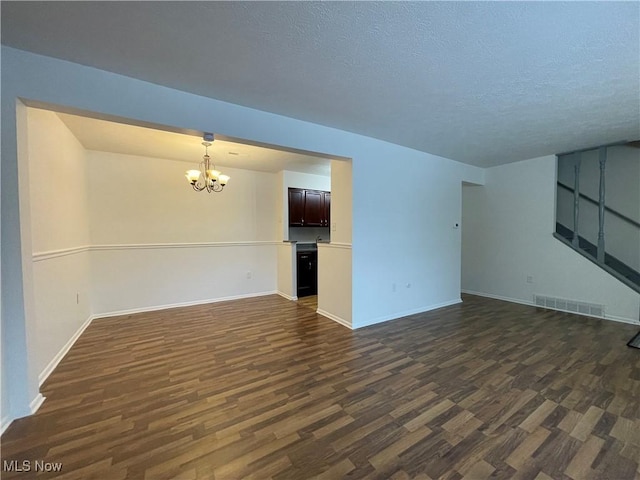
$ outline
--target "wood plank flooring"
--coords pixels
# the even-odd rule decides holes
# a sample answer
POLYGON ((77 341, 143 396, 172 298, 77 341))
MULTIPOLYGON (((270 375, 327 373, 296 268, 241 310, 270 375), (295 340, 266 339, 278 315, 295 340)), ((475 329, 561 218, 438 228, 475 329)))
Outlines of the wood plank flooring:
POLYGON ((318 306, 317 295, 311 295, 309 296, 301 297, 296 301, 298 305, 306 307, 311 309, 315 312, 316 311, 318 306))
POLYGON ((15 421, 2 437, 2 479, 44 477, 75 479, 332 479, 347 478, 480 480, 485 478, 582 480, 580 479, 640 479, 640 351, 624 346, 638 327, 464 295, 464 303, 353 332, 314 313, 311 308, 273 296, 252 299, 95 320, 41 388, 47 399, 36 415, 15 421), (35 472, 35 460, 62 463, 59 473, 35 472), (11 460, 30 461, 30 472, 7 471, 11 460))

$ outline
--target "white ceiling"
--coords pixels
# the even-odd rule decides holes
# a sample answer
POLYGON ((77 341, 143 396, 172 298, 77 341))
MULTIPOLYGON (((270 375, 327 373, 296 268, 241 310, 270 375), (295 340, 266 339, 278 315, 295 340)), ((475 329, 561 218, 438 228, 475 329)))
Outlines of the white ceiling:
POLYGON ((640 2, 12 2, 2 1, 2 44, 60 58, 206 96, 371 136, 475 165, 486 166, 640 137, 640 2))
MULTIPOLYGON (((205 150, 202 144, 202 138, 190 135, 108 121, 63 113, 57 113, 60 118, 74 135, 86 149, 108 152, 176 160, 190 163, 194 169, 201 160, 205 150)), ((217 138, 213 142, 208 152, 216 166, 254 170, 273 173, 285 170, 328 176, 330 175, 330 160, 311 155, 222 140, 217 138)))

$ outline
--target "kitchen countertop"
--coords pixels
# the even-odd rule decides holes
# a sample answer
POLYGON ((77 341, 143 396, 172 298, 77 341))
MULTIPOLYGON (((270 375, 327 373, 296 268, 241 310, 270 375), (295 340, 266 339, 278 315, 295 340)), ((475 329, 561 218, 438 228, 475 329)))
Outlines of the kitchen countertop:
POLYGON ((300 242, 296 244, 296 250, 299 251, 316 251, 317 249, 317 244, 314 242, 304 242, 300 243, 300 242))
POLYGON ((316 251, 318 244, 328 244, 331 242, 328 240, 322 240, 318 242, 308 241, 285 240, 282 242, 292 244, 296 249, 296 251, 316 251))
POLYGON ((284 240, 283 243, 290 243, 300 245, 315 245, 320 243, 325 244, 331 243, 330 242, 330 240, 322 240, 317 242, 313 241, 304 241, 288 240, 284 240))

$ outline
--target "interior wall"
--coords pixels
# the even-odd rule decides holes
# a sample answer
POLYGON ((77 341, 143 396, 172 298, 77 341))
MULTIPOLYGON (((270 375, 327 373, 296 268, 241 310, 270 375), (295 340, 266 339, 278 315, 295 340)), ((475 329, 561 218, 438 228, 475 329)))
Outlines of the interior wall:
POLYGON ((29 108, 27 114, 28 158, 32 249, 33 289, 35 305, 34 318, 34 363, 41 380, 53 366, 58 354, 91 315, 90 296, 89 221, 90 214, 88 206, 86 160, 85 150, 54 112, 29 108))
POLYGON ((351 294, 353 282, 352 273, 352 250, 350 245, 336 244, 318 244, 318 303, 317 312, 322 315, 350 328, 354 328, 352 316, 353 307, 351 294))
POLYGON ((185 170, 194 166, 190 163, 165 159, 92 151, 88 151, 88 170, 90 181, 89 197, 91 213, 91 241, 93 245, 187 242, 274 241, 276 237, 276 212, 277 174, 228 168, 223 169, 232 178, 222 193, 195 192, 184 178, 185 170))
MULTIPOLYGON (((2 276, 3 354, 8 343, 19 342, 24 333, 18 326, 24 324, 24 300, 8 295, 6 280, 20 281, 21 275, 11 277, 8 273, 21 272, 20 261, 11 260, 31 251, 15 230, 21 225, 18 203, 18 191, 13 185, 18 162, 15 144, 15 103, 18 98, 64 106, 75 112, 81 111, 199 131, 213 131, 220 134, 295 149, 320 152, 352 159, 353 175, 353 220, 352 241, 353 316, 355 326, 373 323, 459 301, 460 269, 459 231, 455 232, 451 224, 460 218, 460 183, 465 180, 481 184, 482 169, 473 167, 364 136, 235 105, 91 68, 2 46, 2 207, 3 213, 2 248, 2 276), (387 171, 392 165, 394 184, 381 185, 379 171, 387 171), (393 293, 390 282, 399 286, 406 282, 413 286, 393 293), (5 213, 14 219, 4 224, 5 213), (7 325, 16 326, 6 335, 7 325), (390 195, 383 187, 393 189, 390 195), (4 233, 7 225, 12 231, 4 233)), ((34 382, 29 376, 11 379, 10 389, 32 390, 34 382)), ((17 365, 33 354, 21 347, 11 352, 8 365, 17 365)))
POLYGON ((348 327, 353 328, 352 314, 353 308, 353 302, 352 291, 353 287, 352 266, 352 161, 332 160, 331 165, 331 178, 332 196, 330 229, 331 227, 331 244, 318 244, 318 313, 328 317, 348 327))
POLYGON ((296 275, 297 271, 296 258, 296 244, 292 243, 285 242, 278 244, 277 251, 278 258, 277 273, 278 277, 277 284, 277 290, 280 295, 290 300, 297 300, 297 287, 296 275))
POLYGON ((284 171, 284 180, 285 188, 301 188, 326 191, 331 191, 331 176, 320 175, 291 171, 284 171))
POLYGON ((172 160, 90 151, 88 155, 90 222, 93 267, 94 311, 96 315, 241 297, 276 292, 277 174, 228 168, 223 171, 232 177, 222 193, 194 192, 183 177, 190 164, 172 160), (143 175, 131 175, 141 171, 143 175))
POLYGON ((351 245, 352 241, 353 208, 352 187, 353 178, 351 161, 332 160, 331 165, 332 200, 331 211, 331 239, 332 243, 348 244, 351 245))
POLYGON ((94 291, 94 315, 98 317, 213 302, 276 293, 276 243, 262 244, 252 244, 248 242, 238 242, 230 245, 183 246, 179 244, 159 247, 142 245, 108 248, 100 248, 92 254, 92 287, 94 291))
POLYGON ((460 302, 460 229, 455 227, 461 217, 461 183, 464 179, 464 165, 443 158, 407 149, 387 147, 360 158, 353 159, 353 278, 359 281, 354 286, 354 327, 359 327, 460 302), (392 165, 394 184, 381 185, 379 172, 388 170, 392 165))
MULTIPOLYGON (((0 431, 4 431, 13 419, 30 414, 32 402, 39 402, 38 373, 30 354, 33 350, 33 295, 28 172, 27 108, 19 98, 13 96, 7 101, 4 88, 0 97, 1 114, 0 119, 2 130, 0 178, 2 182, 0 190, 1 226, 0 256, 1 266, 1 328, 2 356, 0 364, 2 392, 0 426, 0 431)), ((3 61, 2 66, 5 71, 4 57, 0 57, 3 61)))
POLYGON ((555 156, 548 156, 486 169, 486 182, 484 187, 463 186, 463 200, 462 287, 464 291, 532 305, 534 294, 605 305, 606 316, 613 319, 636 323, 640 306, 640 296, 635 292, 582 256, 551 236, 555 229, 555 207, 554 203, 556 170, 555 156))
POLYGON ((31 222, 32 244, 34 253, 47 252, 70 248, 86 246, 90 243, 89 230, 89 214, 85 149, 54 112, 33 108, 27 108, 28 118, 27 132, 29 144, 29 169, 31 212, 31 222))
MULTIPOLYGON (((0 436, 10 424, 12 420, 12 416, 15 415, 12 411, 10 398, 7 390, 9 385, 8 376, 8 372, 3 372, 0 378, 1 385, 0 390, 1 403, 0 406, 1 411, 0 420, 0 436)), ((3 365, 7 363, 4 356, 4 348, 2 347, 0 342, 0 361, 3 365)), ((2 336, 1 337, 2 332, 0 330, 0 341, 2 336)))

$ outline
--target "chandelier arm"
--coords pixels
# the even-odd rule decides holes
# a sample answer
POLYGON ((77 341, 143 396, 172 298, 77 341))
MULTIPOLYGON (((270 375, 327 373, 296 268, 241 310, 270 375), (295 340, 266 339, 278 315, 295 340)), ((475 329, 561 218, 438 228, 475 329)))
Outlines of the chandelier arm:
POLYGON ((207 182, 206 181, 206 170, 203 170, 204 165, 202 161, 200 164, 201 177, 198 178, 198 179, 194 185, 194 189, 199 192, 203 191, 206 187, 207 182), (201 180, 202 178, 202 182, 201 184, 201 180))

